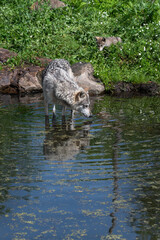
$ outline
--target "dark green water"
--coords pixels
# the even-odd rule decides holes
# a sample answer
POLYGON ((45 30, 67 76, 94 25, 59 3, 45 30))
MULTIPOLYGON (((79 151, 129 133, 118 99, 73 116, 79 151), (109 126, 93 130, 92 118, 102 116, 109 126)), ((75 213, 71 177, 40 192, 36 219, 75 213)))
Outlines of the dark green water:
POLYGON ((89 121, 78 114, 76 116, 74 129, 68 121, 62 124, 60 110, 59 108, 57 122, 53 127, 45 129, 43 101, 37 98, 23 98, 19 99, 1 96, 0 101, 0 226, 1 240, 31 240, 35 239, 50 240, 71 240, 75 239, 98 240, 112 239, 117 240, 133 240, 137 239, 148 240, 160 240, 160 103, 160 97, 148 98, 117 99, 109 97, 102 97, 94 100, 93 108, 94 118, 89 121))

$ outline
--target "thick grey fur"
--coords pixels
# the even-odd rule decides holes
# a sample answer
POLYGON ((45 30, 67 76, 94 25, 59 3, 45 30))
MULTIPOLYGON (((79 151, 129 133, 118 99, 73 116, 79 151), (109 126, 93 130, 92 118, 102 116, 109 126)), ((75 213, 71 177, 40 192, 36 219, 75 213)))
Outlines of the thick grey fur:
POLYGON ((67 60, 61 59, 56 59, 50 63, 43 72, 42 76, 43 88, 44 97, 45 109, 45 113, 47 117, 48 115, 48 106, 49 104, 53 104, 53 113, 55 113, 55 104, 58 104, 63 106, 62 113, 62 115, 65 115, 65 108, 68 107, 74 112, 74 110, 75 110, 83 114, 84 116, 89 117, 91 116, 90 107, 90 102, 88 93, 82 88, 74 81, 74 76, 69 63, 67 60))

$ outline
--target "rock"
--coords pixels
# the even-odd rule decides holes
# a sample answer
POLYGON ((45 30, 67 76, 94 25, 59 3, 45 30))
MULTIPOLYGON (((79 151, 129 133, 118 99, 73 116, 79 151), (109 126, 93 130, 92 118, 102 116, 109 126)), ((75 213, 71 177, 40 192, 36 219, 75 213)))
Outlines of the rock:
POLYGON ((40 76, 43 69, 44 68, 42 68, 38 66, 29 66, 22 68, 18 68, 11 70, 8 68, 7 67, 0 71, 0 92, 3 93, 10 94, 27 93, 38 92, 42 92, 42 88, 40 80, 41 78, 40 76))
POLYGON ((93 75, 94 70, 93 69, 92 65, 89 63, 84 63, 78 62, 80 63, 76 63, 71 66, 72 68, 73 74, 74 72, 75 79, 79 86, 83 87, 84 89, 88 90, 89 94, 89 95, 93 96, 94 95, 99 95, 105 92, 105 89, 102 83, 98 82, 98 81, 93 75))
POLYGON ((137 95, 144 95, 151 96, 160 95, 160 85, 154 82, 142 83, 132 83, 122 82, 118 82, 112 86, 112 89, 107 91, 110 94, 115 96, 128 97, 129 97, 137 95))
POLYGON ((19 86, 19 91, 22 93, 39 92, 43 91, 42 90, 42 85, 41 85, 37 76, 38 74, 42 69, 38 66, 31 66, 24 69, 24 73, 23 74, 19 79, 18 88, 19 86))
MULTIPOLYGON (((9 69, 9 67, 4 66, 2 71, 1 69, 0 73, 0 92, 2 93, 13 94, 23 93, 42 92, 42 87, 41 78, 43 69, 52 61, 52 59, 44 58, 37 58, 37 59, 41 64, 41 66, 31 66, 17 67, 14 69, 9 69)), ((102 84, 98 83, 96 78, 92 75, 94 71, 92 65, 89 63, 77 63, 73 65, 72 64, 72 69, 75 76, 75 79, 78 84, 89 92, 90 95, 98 95, 104 92, 105 90, 104 86, 102 84)), ((0 58, 1 62, 5 62, 9 58, 17 55, 17 54, 8 50, 0 48, 0 58)), ((51 2, 55 2, 57 1, 53 1, 51 2)))
MULTIPOLYGON (((52 59, 44 58, 36 58, 41 64, 41 66, 36 66, 28 65, 30 66, 25 65, 24 67, 16 67, 15 69, 11 69, 7 66, 3 66, 3 68, 0 72, 0 92, 6 94, 10 94, 33 93, 42 92, 42 72, 44 68, 52 61, 52 59)), ((89 92, 89 95, 96 96, 101 94, 105 92, 105 88, 101 82, 93 76, 94 71, 92 65, 89 63, 83 63, 79 62, 74 64, 71 66, 75 77, 75 80, 78 84, 89 92)), ((160 85, 154 82, 150 82, 146 83, 136 84, 124 82, 117 82, 116 84, 110 83, 112 87, 107 93, 118 96, 146 95, 151 96, 160 95, 160 85)), ((4 63, 11 57, 17 56, 17 54, 8 50, 0 48, 0 62, 4 63)))
POLYGON ((13 52, 6 49, 0 48, 0 63, 2 63, 2 64, 6 62, 9 58, 17 56, 17 54, 13 52))
POLYGON ((17 86, 16 88, 15 86, 15 82, 16 84, 15 77, 15 73, 14 71, 10 71, 8 68, 4 68, 4 69, 0 71, 0 91, 1 93, 12 94, 17 94, 18 92, 17 86))
POLYGON ((135 85, 135 88, 142 94, 150 96, 160 95, 160 87, 157 83, 153 82, 149 82, 147 83, 143 83, 135 85))
MULTIPOLYGON (((65 3, 61 2, 63 1, 55 0, 48 0, 48 2, 51 7, 51 9, 62 7, 65 7, 66 6, 65 3)), ((37 0, 34 4, 33 2, 33 5, 29 8, 32 10, 37 10, 41 7, 39 6, 45 2, 42 0, 40 4, 37 0)))

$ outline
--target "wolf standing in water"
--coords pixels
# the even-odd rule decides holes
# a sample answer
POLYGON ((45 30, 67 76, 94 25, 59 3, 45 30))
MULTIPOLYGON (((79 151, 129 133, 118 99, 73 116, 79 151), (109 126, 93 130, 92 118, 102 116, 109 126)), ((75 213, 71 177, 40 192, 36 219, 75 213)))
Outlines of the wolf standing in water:
POLYGON ((122 43, 122 39, 119 37, 95 37, 96 39, 99 50, 102 51, 105 46, 108 47, 110 47, 111 44, 115 44, 114 45, 118 43, 118 42, 122 43))
POLYGON ((56 111, 55 104, 63 105, 62 112, 62 116, 66 115, 65 114, 66 107, 70 108, 72 112, 72 119, 74 116, 74 111, 77 111, 81 113, 86 117, 91 117, 90 104, 89 96, 87 92, 82 88, 78 86, 78 85, 74 80, 74 76, 71 68, 69 62, 63 59, 55 59, 55 60, 51 62, 48 66, 43 72, 42 80, 43 84, 44 103, 45 105, 45 115, 48 116, 48 106, 49 104, 53 104, 53 114, 54 116, 56 111))

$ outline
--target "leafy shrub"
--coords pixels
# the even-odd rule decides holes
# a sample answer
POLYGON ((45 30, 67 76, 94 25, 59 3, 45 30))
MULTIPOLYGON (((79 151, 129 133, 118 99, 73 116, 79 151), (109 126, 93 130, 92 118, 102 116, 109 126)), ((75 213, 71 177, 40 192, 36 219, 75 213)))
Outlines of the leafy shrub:
POLYGON ((135 0, 131 1, 123 0, 66 0, 67 7, 51 10, 47 3, 43 4, 38 10, 34 11, 30 9, 35 0, 2 0, 0 3, 0 47, 9 49, 18 53, 16 58, 9 60, 7 64, 18 65, 27 62, 34 62, 37 57, 60 58, 64 58, 73 63, 80 61, 92 62, 95 71, 95 75, 102 79, 108 89, 110 82, 121 81, 142 82, 153 81, 160 82, 160 68, 159 64, 160 60, 160 4, 158 0, 153 1, 143 0, 135 0), (109 48, 104 48, 103 52, 98 51, 95 39, 95 36, 120 36, 123 41, 122 45, 118 44, 109 48))

